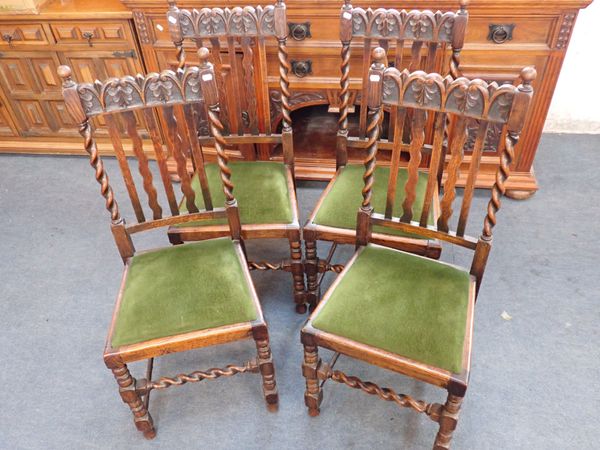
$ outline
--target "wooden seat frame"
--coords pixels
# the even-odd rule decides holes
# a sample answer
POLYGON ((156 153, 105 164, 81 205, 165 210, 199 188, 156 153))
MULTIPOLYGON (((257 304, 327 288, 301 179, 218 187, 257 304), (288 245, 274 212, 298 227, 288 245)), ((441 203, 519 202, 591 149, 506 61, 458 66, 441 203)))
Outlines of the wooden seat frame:
MULTIPOLYGON (((434 449, 448 449, 469 379, 474 306, 492 244, 492 232, 510 168, 533 92, 532 83, 537 75, 534 68, 525 68, 521 73, 522 82, 518 87, 462 78, 443 77, 434 73, 399 71, 394 68, 385 68, 385 50, 379 47, 373 53, 374 61, 368 73, 368 109, 369 115, 362 206, 358 209, 356 240, 358 250, 346 267, 327 292, 301 332, 304 354, 303 373, 306 380, 305 402, 312 417, 318 415, 322 396, 322 385, 330 379, 425 414, 440 425, 435 441, 434 449), (471 250, 474 254, 470 270, 471 277, 461 373, 454 373, 314 328, 313 322, 367 244, 373 241, 371 230, 372 225, 384 226, 439 240, 471 250), (421 154, 421 145, 410 146, 409 181, 405 186, 406 200, 402 218, 374 213, 371 202, 381 117, 383 105, 410 108, 415 118, 427 111, 435 116, 436 130, 430 165, 436 166, 444 145, 444 127, 449 126, 448 144, 450 156, 440 215, 435 226, 427 226, 427 212, 433 196, 435 180, 430 180, 424 202, 424 211, 420 218, 413 218, 414 191, 421 154), (340 353, 446 389, 448 393, 446 404, 427 403, 345 374, 332 368, 340 353), (489 124, 496 122, 506 129, 505 145, 501 155, 501 162, 492 191, 480 238, 476 239, 465 234, 479 163, 489 124), (449 220, 453 213, 453 203, 456 196, 456 181, 464 153, 464 143, 467 133, 467 118, 480 119, 480 123, 456 231, 450 231, 449 220), (318 346, 335 352, 331 363, 323 363, 318 355, 318 346)), ((413 127, 412 143, 418 138, 417 129, 413 127)))
MULTIPOLYGON (((242 224, 242 236, 246 239, 275 238, 289 239, 291 258, 278 263, 250 261, 250 268, 254 270, 283 270, 292 273, 296 308, 299 313, 306 312, 304 275, 299 218, 295 187, 293 143, 288 72, 290 68, 286 43, 288 33, 286 15, 286 6, 283 0, 278 0, 276 4, 263 7, 205 8, 190 11, 178 8, 175 1, 170 1, 167 16, 171 38, 177 50, 178 67, 182 69, 186 63, 184 40, 193 40, 198 47, 208 42, 212 48, 211 56, 214 63, 221 106, 221 119, 225 129, 223 136, 226 144, 239 146, 245 159, 255 159, 254 151, 243 151, 244 148, 257 146, 263 160, 268 159, 271 145, 282 144, 283 162, 286 168, 290 204, 292 208, 292 221, 287 224, 242 224), (265 40, 272 37, 276 37, 278 47, 279 81, 282 109, 282 133, 276 133, 271 130, 269 96, 267 78, 265 40), (237 88, 243 78, 248 104, 247 110, 243 111, 237 88), (243 73, 239 73, 235 58, 238 41, 243 54, 242 65, 243 73), (228 54, 226 61, 220 52, 224 41, 228 54), (229 86, 224 74, 226 67, 233 81, 229 86), (258 105, 256 92, 261 91, 258 105), (258 110, 263 111, 260 116, 264 119, 259 120, 258 110), (253 44, 258 48, 256 52, 252 50, 253 44)), ((187 227, 170 227, 168 231, 169 238, 174 245, 186 241, 203 240, 228 233, 227 226, 191 226, 187 227)), ((212 144, 214 138, 202 132, 205 127, 200 126, 200 139, 203 145, 212 144)))
POLYGON ((150 439, 157 434, 148 410, 150 394, 153 390, 248 372, 261 373, 264 396, 268 407, 272 411, 277 410, 278 396, 268 331, 246 262, 238 209, 233 193, 233 187, 218 114, 219 106, 214 70, 208 59, 208 49, 199 50, 201 65, 180 70, 109 79, 104 82, 78 84, 73 80, 69 66, 61 66, 58 72, 63 81, 63 94, 67 109, 77 124, 97 180, 111 217, 111 229, 117 246, 125 265, 125 269, 104 352, 104 362, 116 378, 121 398, 131 409, 137 429, 150 439), (243 278, 239 282, 248 284, 257 316, 255 320, 159 338, 113 348, 111 342, 131 261, 136 252, 132 240, 133 234, 161 227, 195 221, 211 220, 217 218, 227 218, 229 233, 243 269, 243 278), (236 341, 243 339, 254 339, 258 355, 241 366, 230 365, 222 369, 216 368, 152 380, 154 357, 236 341), (206 103, 226 200, 225 208, 213 208, 207 191, 203 189, 206 203, 212 208, 199 211, 195 206, 190 176, 185 173, 184 142, 191 147, 196 175, 203 178, 204 166, 200 144, 197 139, 196 121, 197 105, 202 101, 206 103), (98 152, 90 119, 101 115, 107 122, 120 167, 138 223, 128 225, 121 215, 103 163, 98 152), (186 199, 188 212, 180 211, 167 170, 165 153, 154 113, 158 112, 170 120, 175 120, 180 107, 186 120, 173 129, 185 130, 185 134, 174 139, 173 133, 167 140, 167 147, 174 155, 183 175, 181 189, 186 199), (134 113, 144 117, 147 129, 153 142, 157 162, 172 216, 164 217, 137 129, 134 113), (144 187, 154 216, 150 221, 146 219, 122 146, 118 123, 123 121, 134 146, 144 187), (146 378, 134 379, 127 366, 128 362, 148 360, 146 378))
MULTIPOLYGON (((319 299, 319 289, 325 273, 331 270, 339 272, 343 266, 331 263, 337 244, 354 244, 356 237, 355 230, 315 224, 315 217, 343 169, 348 163, 348 147, 366 149, 369 142, 365 141, 367 118, 367 74, 369 70, 372 46, 377 43, 386 50, 393 44, 395 50, 394 65, 400 69, 404 61, 403 51, 407 42, 411 42, 411 56, 408 70, 413 71, 424 66, 426 71, 431 72, 446 52, 448 44, 452 49, 449 64, 450 75, 454 78, 459 76, 460 53, 462 49, 468 20, 467 0, 461 0, 459 12, 410 11, 380 8, 373 10, 352 7, 349 0, 345 0, 340 13, 340 38, 342 46, 341 54, 340 103, 336 149, 336 172, 303 228, 303 236, 305 243, 305 270, 307 278, 307 301, 313 310, 319 299), (358 137, 349 137, 348 120, 350 105, 357 101, 350 94, 350 61, 351 45, 354 38, 361 38, 363 42, 362 89, 359 129, 358 137), (318 258, 316 244, 317 239, 334 243, 325 261, 318 258), (427 50, 426 58, 421 54, 424 46, 427 50)), ((389 108, 389 133, 392 139, 378 139, 379 149, 392 150, 390 173, 390 180, 396 177, 401 164, 401 153, 411 151, 408 145, 395 146, 394 141, 403 141, 403 135, 410 134, 411 115, 400 108, 389 108)), ((440 243, 434 239, 415 239, 380 233, 373 233, 373 242, 438 259, 442 251, 440 243)), ((427 164, 432 145, 424 142, 432 139, 433 122, 429 120, 428 129, 424 137, 421 165, 427 164)), ((429 176, 434 176, 441 187, 445 149, 438 166, 430 168, 429 176)), ((437 194, 434 195, 432 212, 434 221, 438 219, 439 212, 437 194)))

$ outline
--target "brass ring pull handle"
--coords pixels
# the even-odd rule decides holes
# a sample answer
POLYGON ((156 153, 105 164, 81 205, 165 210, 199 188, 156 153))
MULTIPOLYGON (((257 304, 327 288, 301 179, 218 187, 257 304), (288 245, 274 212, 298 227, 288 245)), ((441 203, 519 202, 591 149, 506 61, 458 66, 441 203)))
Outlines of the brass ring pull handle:
POLYGON ((302 78, 312 73, 312 60, 308 59, 309 60, 299 60, 301 61, 293 60, 291 62, 291 68, 294 75, 299 78, 302 78))
POLYGON ((11 34, 10 34, 7 33, 2 35, 2 39, 8 43, 10 45, 11 45, 14 38, 15 37, 11 34))
POLYGON ((87 41, 90 47, 93 46, 92 40, 94 37, 94 33, 89 31, 82 33, 83 39, 84 37, 87 41))
POLYGON ((489 29, 488 40, 490 40, 497 44, 502 44, 513 39, 513 31, 516 25, 514 24, 490 24, 489 29))
POLYGON ((289 22, 288 25, 290 35, 293 39, 297 41, 301 41, 311 37, 310 26, 310 22, 298 23, 289 22))

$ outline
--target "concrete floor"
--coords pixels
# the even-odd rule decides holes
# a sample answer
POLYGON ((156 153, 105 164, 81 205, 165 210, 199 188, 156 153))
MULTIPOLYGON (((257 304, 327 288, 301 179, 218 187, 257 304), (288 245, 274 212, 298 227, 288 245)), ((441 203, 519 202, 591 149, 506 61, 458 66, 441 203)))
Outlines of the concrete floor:
MULTIPOLYGON (((425 417, 337 384, 327 383, 320 418, 309 418, 304 407, 299 332, 305 317, 293 313, 290 276, 282 273, 257 273, 254 277, 270 327, 281 401, 279 413, 269 414, 263 404, 259 376, 243 375, 153 393, 150 409, 159 432, 155 441, 146 441, 134 428, 128 408, 120 400, 113 377, 103 364, 101 354, 122 270, 108 227, 108 219, 87 161, 84 157, 34 157, 1 155, 0 160, 0 269, 2 310, 0 317, 0 448, 273 448, 430 448, 437 426, 425 417)), ((536 170, 542 190, 527 201, 504 201, 495 236, 495 243, 477 308, 471 382, 454 441, 454 448, 598 449, 598 415, 600 411, 600 301, 599 241, 595 235, 600 219, 598 168, 600 164, 600 136, 545 135, 537 155, 536 170), (501 318, 505 310, 513 320, 501 318)), ((155 375, 167 375, 245 361, 253 351, 251 342, 163 357, 155 365, 155 375)), ((340 369, 429 401, 444 401, 443 391, 376 368, 340 357, 340 369)), ((284 241, 250 242, 250 256, 277 259, 288 255, 284 241)), ((300 183, 299 198, 304 218, 324 186, 320 183, 300 183)), ((165 235, 159 232, 137 243, 139 247, 166 244, 165 235)), ((465 264, 467 256, 445 248, 443 259, 465 264)), ((488 192, 478 192, 474 211, 482 211, 488 192)), ((108 159, 107 168, 116 180, 117 164, 108 159)), ((479 234, 481 220, 473 220, 471 233, 479 234)), ((341 262, 352 253, 349 247, 337 256, 341 262)), ((133 365, 132 369, 141 375, 141 366, 133 365)), ((121 196, 122 209, 127 209, 127 201, 121 196)))

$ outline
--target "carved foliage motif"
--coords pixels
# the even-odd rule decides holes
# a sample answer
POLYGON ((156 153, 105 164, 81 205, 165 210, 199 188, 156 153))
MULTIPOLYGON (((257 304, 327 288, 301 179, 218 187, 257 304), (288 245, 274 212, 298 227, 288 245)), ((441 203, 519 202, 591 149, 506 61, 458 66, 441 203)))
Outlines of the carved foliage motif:
POLYGON ((264 7, 236 7, 231 9, 207 8, 189 10, 181 9, 178 16, 183 38, 198 38, 230 35, 237 36, 275 36, 274 17, 275 6, 271 5, 264 7))
POLYGON ((174 104, 186 101, 202 101, 203 97, 200 87, 200 70, 196 67, 189 67, 182 71, 175 72, 168 70, 158 73, 152 73, 145 76, 139 74, 135 77, 127 76, 120 78, 110 78, 104 82, 97 81, 93 83, 82 83, 78 85, 78 91, 85 114, 89 117, 106 112, 133 109, 164 104, 174 104))
MULTIPOLYGON (((292 94, 289 102, 292 109, 296 106, 304 103, 309 104, 321 103, 326 102, 327 98, 325 94, 318 92, 297 92, 292 94)), ((275 123, 282 115, 282 111, 281 92, 278 90, 270 90, 270 101, 271 123, 275 123)))
POLYGON ((388 104, 455 113, 471 117, 479 118, 494 122, 506 122, 511 109, 516 87, 510 84, 500 85, 494 82, 489 84, 482 80, 469 80, 465 78, 453 79, 450 75, 444 78, 438 74, 430 74, 420 71, 410 73, 407 69, 401 72, 394 68, 389 68, 384 71, 383 92, 383 103, 388 104))
MULTIPOLYGON (((500 146, 500 142, 502 135, 503 128, 502 124, 496 123, 491 123, 488 127, 483 147, 483 153, 496 153, 500 146)), ((476 119, 469 119, 467 129, 468 136, 464 148, 465 151, 473 151, 479 127, 480 121, 476 119)))
POLYGON ((446 12, 419 11, 415 10, 411 11, 379 8, 375 10, 358 8, 353 8, 352 13, 352 35, 372 38, 395 39, 405 39, 432 42, 451 42, 456 13, 446 12))

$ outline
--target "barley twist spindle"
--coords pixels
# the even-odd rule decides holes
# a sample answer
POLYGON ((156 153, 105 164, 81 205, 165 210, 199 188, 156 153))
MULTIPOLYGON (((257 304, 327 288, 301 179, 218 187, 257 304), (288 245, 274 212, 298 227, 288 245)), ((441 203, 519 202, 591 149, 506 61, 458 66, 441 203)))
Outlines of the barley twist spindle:
POLYGON ((363 198, 362 207, 363 210, 367 210, 371 208, 372 189, 374 181, 374 176, 373 176, 376 166, 377 140, 379 136, 379 128, 381 120, 381 106, 374 108, 369 108, 369 113, 372 118, 368 121, 367 134, 367 155, 364 162, 365 168, 365 172, 363 176, 364 184, 362 191, 363 198))
POLYGON ((180 374, 174 377, 162 377, 157 381, 149 383, 152 389, 165 389, 172 386, 179 386, 190 382, 192 383, 201 381, 207 379, 213 380, 223 376, 232 376, 236 374, 248 372, 258 372, 258 365, 255 359, 252 359, 243 366, 237 366, 229 365, 224 369, 216 368, 212 368, 206 371, 196 371, 189 374, 180 374))
POLYGON ((288 61, 288 51, 286 45, 286 39, 278 39, 278 49, 279 71, 279 81, 281 93, 283 131, 291 131, 291 116, 289 82, 288 74, 290 69, 290 65, 288 61))
POLYGON ((342 61, 341 65, 340 92, 340 110, 339 108, 340 116, 338 122, 338 129, 341 134, 348 134, 348 120, 349 98, 350 98, 349 91, 349 73, 350 51, 350 42, 344 42, 342 47, 341 54, 342 61))
POLYGON ((505 183, 510 173, 510 165, 514 158, 514 147, 517 143, 519 139, 518 135, 509 132, 507 135, 505 146, 501 156, 501 163, 499 169, 496 174, 496 179, 492 189, 491 199, 488 204, 487 213, 484 221, 483 238, 490 241, 492 237, 492 230, 496 223, 496 214, 501 205, 501 197, 506 191, 505 183))
POLYGON ((92 129, 88 119, 87 119, 79 126, 79 132, 84 139, 84 144, 85 150, 90 156, 90 165, 95 169, 95 177, 101 188, 101 193, 106 201, 106 209, 111 213, 111 219, 114 224, 119 224, 123 221, 120 216, 117 201, 115 200, 113 191, 109 183, 109 179, 104 167, 102 160, 100 159, 98 150, 95 141, 92 136, 92 129))
POLYGON ((372 395, 376 395, 382 399, 388 401, 392 401, 403 407, 411 408, 420 413, 424 413, 430 416, 435 417, 440 405, 433 403, 430 404, 420 400, 416 400, 409 396, 404 394, 399 394, 390 388, 382 388, 371 382, 365 382, 356 377, 347 375, 340 371, 336 370, 329 373, 331 379, 337 382, 342 383, 352 388, 361 390, 372 395))
POLYGON ((231 170, 228 166, 228 162, 229 158, 224 149, 226 142, 222 134, 224 127, 219 118, 218 106, 213 105, 208 108, 208 114, 210 123, 211 133, 215 140, 215 146, 217 154, 218 165, 220 169, 220 175, 224 185, 223 187, 227 204, 235 202, 235 199, 233 195, 233 184, 231 181, 231 170))

